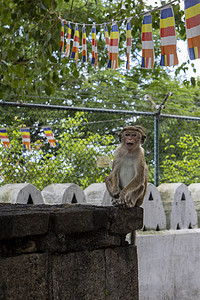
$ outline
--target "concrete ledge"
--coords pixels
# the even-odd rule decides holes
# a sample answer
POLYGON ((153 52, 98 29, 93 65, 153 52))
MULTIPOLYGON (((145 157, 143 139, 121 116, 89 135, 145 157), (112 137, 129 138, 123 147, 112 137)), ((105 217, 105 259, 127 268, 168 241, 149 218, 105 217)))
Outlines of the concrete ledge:
POLYGON ((0 188, 0 203, 4 203, 21 204, 42 204, 44 203, 41 192, 33 185, 28 183, 17 183, 15 184, 7 184, 0 188))
POLYGON ((193 183, 188 186, 188 190, 189 190, 193 199, 195 207, 197 212, 198 220, 198 228, 200 225, 200 183, 193 183))
POLYGON ((157 230, 161 230, 166 229, 166 217, 160 194, 158 190, 154 184, 148 183, 147 190, 142 207, 144 208, 144 226, 145 230, 153 230, 151 229, 157 230))
POLYGON ((112 206, 112 202, 111 201, 112 199, 107 190, 105 183, 93 183, 84 190, 84 192, 86 196, 86 200, 88 204, 103 206, 112 206))
POLYGON ((62 184, 52 184, 46 187, 42 190, 42 195, 46 204, 51 204, 53 205, 58 204, 62 204, 69 203, 67 204, 75 203, 82 204, 86 204, 86 200, 84 192, 79 186, 73 183, 64 183, 62 184))
POLYGON ((166 183, 159 186, 158 185, 158 189, 160 193, 164 208, 166 216, 167 224, 167 229, 180 229, 193 228, 197 227, 197 214, 193 200, 189 191, 186 185, 182 183, 166 183))
POLYGON ((200 261, 199 257, 200 249, 200 229, 185 229, 181 230, 169 230, 157 232, 153 231, 149 232, 137 232, 136 241, 138 252, 139 285, 139 300, 164 300, 169 299, 182 300, 186 300, 190 299, 195 300, 200 300, 200 287, 199 283, 200 269, 200 261))

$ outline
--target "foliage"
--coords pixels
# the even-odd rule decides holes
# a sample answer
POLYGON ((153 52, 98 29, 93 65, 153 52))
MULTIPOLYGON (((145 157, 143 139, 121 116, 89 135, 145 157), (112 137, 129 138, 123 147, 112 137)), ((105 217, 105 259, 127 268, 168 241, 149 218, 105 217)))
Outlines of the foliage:
MULTIPOLYGON (((33 2, 29 1, 1 0, 0 10, 1 64, 1 80, 0 97, 5 100, 28 99, 32 101, 74 105, 89 105, 93 102, 93 106, 117 108, 124 103, 124 108, 132 109, 133 105, 137 109, 135 98, 140 99, 141 93, 148 84, 171 79, 169 69, 159 67, 160 53, 159 10, 152 12, 154 34, 155 64, 152 70, 141 69, 141 31, 142 17, 141 13, 150 9, 143 1, 135 1, 127 0, 123 3, 119 0, 113 2, 112 0, 105 1, 61 0, 37 0, 33 2), (62 17, 73 22, 102 24, 114 20, 119 21, 131 16, 133 42, 132 47, 131 70, 127 72, 124 68, 126 59, 126 38, 125 21, 119 23, 120 28, 119 63, 120 67, 117 72, 109 71, 104 71, 107 65, 108 58, 105 43, 103 26, 97 26, 98 50, 98 60, 99 70, 95 69, 90 63, 86 65, 81 62, 81 52, 78 65, 72 60, 59 53, 61 23, 58 19, 58 12, 61 12, 62 17), (126 97, 130 98, 132 95, 133 101, 127 101, 126 97), (116 107, 115 100, 117 94, 117 107, 116 107), (96 92, 100 93, 96 99, 96 92)), ((185 39, 185 25, 183 15, 179 4, 173 5, 176 22, 176 30, 179 38, 185 39)), ((86 27, 88 39, 88 62, 91 62, 91 27, 86 27)), ((176 68, 176 76, 184 69, 184 65, 176 68)), ((141 104, 144 111, 149 106, 141 104)), ((160 93, 164 88, 160 86, 160 93)), ((72 29, 72 37, 75 30, 72 29)))
POLYGON ((193 136, 190 134, 185 134, 180 137, 177 141, 175 145, 172 144, 168 145, 169 140, 165 140, 166 148, 171 148, 169 153, 162 162, 161 166, 162 170, 162 182, 183 182, 188 185, 192 183, 199 182, 200 172, 200 164, 199 149, 200 137, 195 135, 193 136))
POLYGON ((83 113, 77 113, 75 118, 70 118, 61 120, 62 132, 58 138, 59 146, 55 149, 53 153, 51 151, 47 152, 42 150, 43 143, 40 139, 31 145, 31 150, 29 151, 22 150, 20 131, 20 127, 22 126, 22 121, 18 119, 13 124, 13 129, 11 137, 11 149, 0 148, 0 159, 1 163, 0 168, 0 177, 4 184, 9 183, 30 182, 41 190, 46 186, 52 183, 60 183, 73 182, 84 188, 95 182, 102 182, 109 171, 109 168, 97 168, 97 156, 111 154, 113 151, 113 146, 109 146, 112 144, 113 136, 94 134, 88 131, 86 136, 85 134, 84 127, 87 121, 83 113))
MULTIPOLYGON (((114 1, 74 0, 37 0, 33 1, 25 0, 2 0, 0 4, 0 43, 1 47, 0 92, 0 98, 4 101, 17 101, 66 105, 72 107, 91 107, 103 109, 156 112, 149 100, 145 95, 150 94, 156 105, 160 105, 168 92, 174 93, 167 101, 161 113, 183 115, 200 116, 200 82, 198 78, 186 79, 184 75, 187 71, 186 62, 173 68, 160 67, 160 32, 159 28, 160 16, 160 10, 152 12, 155 59, 154 69, 141 69, 141 31, 142 17, 141 13, 150 9, 144 1, 118 0, 114 1), (59 13, 64 18, 73 22, 102 24, 114 20, 119 21, 131 16, 132 32, 131 67, 129 71, 125 70, 126 52, 126 21, 120 22, 119 69, 115 71, 106 69, 108 59, 104 36, 103 26, 97 26, 98 52, 98 70, 91 65, 91 27, 86 27, 88 40, 88 62, 85 66, 81 61, 81 52, 78 64, 59 52, 61 23, 58 19, 59 13)), ((142 116, 129 118, 124 114, 110 116, 106 113, 98 115, 98 120, 96 114, 84 115, 76 115, 75 111, 68 112, 61 118, 59 113, 55 118, 52 111, 45 111, 45 116, 40 115, 37 110, 21 110, 23 106, 14 110, 0 107, 0 125, 15 128, 9 135, 12 141, 12 149, 0 148, 1 168, 1 181, 8 182, 20 182, 24 180, 31 182, 41 189, 49 183, 61 181, 58 174, 62 174, 62 182, 75 182, 83 187, 92 182, 102 181, 107 171, 96 167, 96 156, 111 153, 116 144, 118 129, 129 123, 140 123, 147 129, 146 156, 151 171, 154 165, 153 152, 153 119, 142 116), (43 143, 40 127, 47 124, 53 125, 60 144, 58 148, 50 149, 47 143, 43 143), (21 149, 21 138, 17 131, 23 124, 32 128, 32 150, 28 152, 21 149), (85 123, 93 125, 89 130, 85 123), (38 146, 42 143, 43 147, 38 146)), ((177 119, 173 122, 162 125, 160 140, 160 163, 167 168, 163 176, 167 181, 178 172, 178 161, 182 169, 190 168, 189 163, 185 162, 183 152, 176 154, 176 159, 173 163, 173 147, 181 148, 179 144, 171 142, 171 133, 173 129, 178 141, 186 134, 195 133, 194 127, 186 122, 182 126, 177 119), (172 165, 172 173, 168 167, 172 165)), ((180 5, 173 3, 177 37, 186 40, 185 30, 184 12, 180 10, 180 5)), ((150 171, 150 180, 154 177, 150 171)), ((72 37, 75 32, 72 28, 72 37)))

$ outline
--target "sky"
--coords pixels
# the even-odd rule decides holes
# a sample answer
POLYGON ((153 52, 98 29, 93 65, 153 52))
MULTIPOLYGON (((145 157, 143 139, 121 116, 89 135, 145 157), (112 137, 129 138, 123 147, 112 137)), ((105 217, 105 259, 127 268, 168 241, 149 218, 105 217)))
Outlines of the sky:
MULTIPOLYGON (((179 66, 184 62, 186 62, 189 58, 188 54, 187 41, 177 41, 177 49, 181 51, 179 52, 178 50, 177 53, 179 61, 179 66)), ((192 77, 196 77, 200 76, 200 59, 195 59, 197 60, 190 60, 190 64, 187 64, 188 69, 189 68, 187 72, 186 70, 186 76, 189 80, 191 76, 192 77), (191 65, 193 63, 196 69, 196 73, 193 72, 193 69, 191 65)), ((151 0, 146 0, 145 2, 148 4, 152 5, 152 7, 157 7, 161 6, 161 1, 159 0, 155 1, 151 0), (156 5, 155 3, 156 1, 156 5)), ((179 1, 181 9, 184 10, 184 0, 181 0, 179 1)), ((176 4, 176 3, 177 2, 173 3, 176 4)), ((170 0, 168 1, 171 2, 170 0)), ((184 74, 183 72, 182 75, 184 74)), ((170 68, 172 68, 171 66, 170 68)), ((172 5, 173 7, 173 4, 172 5)))

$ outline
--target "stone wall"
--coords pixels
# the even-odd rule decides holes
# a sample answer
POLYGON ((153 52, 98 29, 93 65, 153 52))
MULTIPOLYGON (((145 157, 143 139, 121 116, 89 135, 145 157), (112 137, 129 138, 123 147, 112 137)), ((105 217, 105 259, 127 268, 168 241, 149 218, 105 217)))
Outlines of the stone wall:
MULTIPOLYGON (((182 183, 170 183, 162 184, 158 187, 148 182, 147 192, 142 206, 144 209, 144 230, 155 230, 197 228, 200 224, 200 184, 193 184, 188 187, 182 183)), ((34 186, 27 183, 21 184, 8 184, 0 188, 0 203, 25 204, 41 204, 54 205, 78 203, 78 204, 102 206, 112 206, 111 197, 110 197, 106 188, 105 183, 95 183, 83 190, 77 185, 72 183, 52 184, 40 191, 34 186)))
POLYGON ((52 299, 83 300, 98 300, 109 299, 138 300, 138 278, 137 249, 135 245, 129 245, 125 240, 127 233, 143 227, 143 208, 121 209, 110 207, 97 207, 89 205, 70 204, 60 205, 24 205, 0 204, 0 299, 48 300, 52 299))
POLYGON ((40 192, 34 186, 27 184, 18 184, 10 185, 0 188, 0 202, 9 203, 35 204, 31 205, 18 205, 0 204, 0 299, 22 299, 22 295, 27 294, 29 299, 130 299, 138 299, 138 285, 140 300, 164 300, 168 299, 183 300, 200 300, 199 278, 200 272, 200 202, 200 184, 194 184, 187 186, 181 183, 175 183, 163 184, 157 187, 149 183, 143 205, 144 217, 142 226, 142 216, 134 209, 118 209, 111 206, 111 200, 104 183, 97 183, 90 186, 84 191, 75 184, 57 184, 51 185, 40 192), (127 233, 138 228, 136 240, 137 250, 135 246, 126 244, 125 240, 130 241, 127 233), (139 286, 137 280, 137 255, 138 263, 139 286), (40 203, 44 205, 34 205, 40 203))

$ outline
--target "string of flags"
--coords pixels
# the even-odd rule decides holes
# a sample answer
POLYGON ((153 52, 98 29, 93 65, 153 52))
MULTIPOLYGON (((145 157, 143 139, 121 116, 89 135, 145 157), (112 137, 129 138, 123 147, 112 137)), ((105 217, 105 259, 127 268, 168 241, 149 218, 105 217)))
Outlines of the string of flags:
POLYGON ((96 26, 93 25, 92 28, 92 59, 91 64, 96 66, 94 67, 97 67, 97 46, 96 31, 96 26))
POLYGON ((162 8, 161 11, 160 29, 161 41, 161 58, 160 65, 163 66, 173 66, 178 64, 177 50, 176 47, 177 42, 175 30, 175 24, 173 10, 171 5, 162 8))
MULTIPOLYGON (((174 66, 178 64, 177 47, 177 41, 175 27, 175 22, 172 4, 175 0, 167 4, 160 7, 160 25, 161 47, 161 51, 160 66, 174 66)), ((186 28, 186 33, 189 57, 192 60, 200 58, 200 0, 184 0, 184 4, 186 28)), ((152 19, 151 12, 141 14, 143 15, 143 20, 141 28, 142 52, 141 68, 152 69, 154 65, 154 46, 153 42, 152 19)), ((118 67, 119 37, 119 30, 116 22, 112 22, 110 36, 109 35, 108 28, 106 23, 97 25, 104 25, 104 30, 105 42, 108 53, 108 63, 107 68, 115 69, 118 67)), ((97 57, 97 47, 96 24, 80 24, 82 27, 82 60, 85 64, 87 61, 87 47, 86 26, 92 26, 92 56, 91 65, 98 66, 97 57)), ((71 35, 71 22, 65 20, 61 17, 58 18, 61 20, 61 28, 60 51, 62 54, 64 50, 64 25, 68 24, 66 43, 66 51, 65 56, 69 58, 71 35)), ((126 45, 127 49, 126 58, 126 69, 130 70, 131 40, 131 19, 134 17, 127 19, 126 30, 126 45)), ((71 56, 77 62, 79 58, 79 34, 78 23, 76 23, 74 32, 73 46, 71 56)))
POLYGON ((150 13, 147 14, 143 16, 142 35, 142 62, 141 67, 144 68, 153 68, 154 62, 154 50, 152 32, 152 18, 150 13))
POLYGON ((56 140, 50 127, 49 126, 47 127, 43 127, 44 132, 47 138, 50 145, 50 146, 54 147, 58 145, 57 141, 56 140))
POLYGON ((129 71, 130 67, 130 61, 131 45, 131 22, 132 21, 128 20, 126 26, 126 32, 127 48, 127 56, 126 69, 128 69, 129 71))
POLYGON ((108 68, 115 69, 118 67, 118 52, 119 38, 119 34, 118 25, 115 23, 113 23, 111 29, 110 41, 109 48, 109 57, 108 68))
POLYGON ((31 147, 30 140, 30 128, 20 128, 21 133, 22 137, 22 141, 23 147, 24 149, 28 149, 28 151, 31 147))
MULTIPOLYGON (((22 141, 23 149, 28 150, 32 149, 31 148, 30 132, 30 128, 22 127, 20 130, 22 138, 22 141)), ((54 147, 58 145, 58 143, 55 138, 50 126, 44 126, 43 129, 45 135, 51 147, 54 147)), ((0 139, 3 144, 4 148, 9 148, 11 147, 8 135, 7 130, 6 128, 0 128, 0 139)))
POLYGON ((7 129, 5 128, 1 128, 0 131, 0 138, 2 142, 4 147, 6 148, 10 148, 10 144, 7 132, 7 129))
POLYGON ((200 16, 199 18, 200 12, 200 1, 194 0, 186 0, 185 3, 185 9, 186 29, 186 33, 188 44, 189 56, 191 60, 195 59, 200 58, 200 16))

